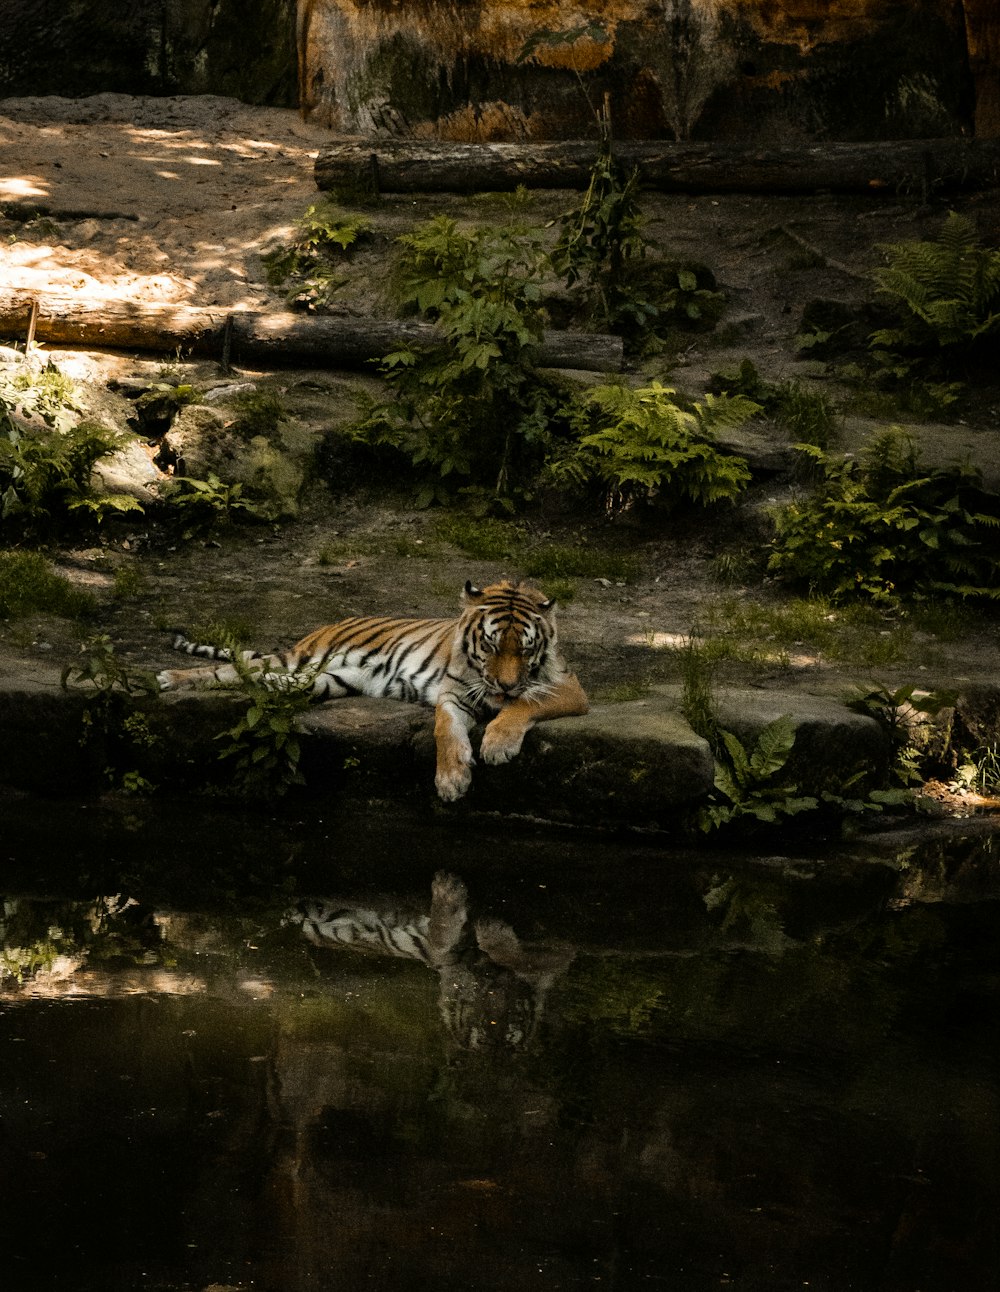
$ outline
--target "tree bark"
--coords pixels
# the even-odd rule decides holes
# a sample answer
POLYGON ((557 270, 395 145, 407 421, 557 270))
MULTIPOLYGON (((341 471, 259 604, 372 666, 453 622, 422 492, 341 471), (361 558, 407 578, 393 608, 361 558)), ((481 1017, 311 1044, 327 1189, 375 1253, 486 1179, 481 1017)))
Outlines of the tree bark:
MULTIPOLYGON (((178 305, 151 305, 128 302, 40 296, 22 291, 0 291, 0 336, 23 342, 30 327, 32 301, 37 301, 34 339, 51 344, 96 348, 171 352, 244 361, 291 363, 358 370, 403 346, 424 347, 442 342, 441 333, 430 323, 367 318, 279 313, 232 312, 178 305)), ((622 339, 608 334, 545 331, 537 359, 542 366, 601 371, 619 371, 623 361, 622 339)))
MULTIPOLYGON (((810 144, 784 148, 758 148, 746 145, 623 141, 614 145, 614 153, 626 170, 637 167, 644 186, 664 192, 707 193, 750 192, 774 193, 853 192, 926 195, 938 191, 987 187, 1000 181, 1000 140, 954 138, 810 144)), ((409 140, 340 142, 320 151, 314 166, 318 188, 374 189, 385 192, 498 191, 517 188, 586 188, 597 151, 596 142, 572 141, 525 144, 501 143, 472 144, 409 140)))

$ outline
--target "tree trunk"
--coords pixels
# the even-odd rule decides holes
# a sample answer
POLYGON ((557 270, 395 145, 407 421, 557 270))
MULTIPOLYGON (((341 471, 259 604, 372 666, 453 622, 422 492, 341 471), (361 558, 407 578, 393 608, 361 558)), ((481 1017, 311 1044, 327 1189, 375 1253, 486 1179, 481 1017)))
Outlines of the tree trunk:
MULTIPOLYGON (((22 291, 0 291, 0 335, 23 342, 31 327, 32 302, 37 300, 34 333, 35 340, 60 345, 182 353, 243 361, 290 363, 353 369, 361 368, 403 346, 424 347, 441 342, 441 334, 431 323, 288 313, 267 314, 175 305, 156 305, 38 296, 22 291)), ((622 339, 605 334, 545 331, 538 357, 541 366, 617 372, 623 364, 622 339)))
MULTIPOLYGON (((808 193, 816 191, 925 194, 950 189, 987 187, 1000 181, 1000 140, 955 138, 809 144, 785 148, 760 148, 742 145, 623 141, 614 145, 614 153, 626 170, 637 167, 644 186, 664 192, 707 193, 747 192, 808 193)), ((525 144, 501 143, 471 144, 408 140, 340 142, 320 151, 314 168, 318 188, 366 189, 389 192, 467 192, 511 190, 520 185, 530 188, 586 188, 597 149, 595 142, 573 141, 525 144)))

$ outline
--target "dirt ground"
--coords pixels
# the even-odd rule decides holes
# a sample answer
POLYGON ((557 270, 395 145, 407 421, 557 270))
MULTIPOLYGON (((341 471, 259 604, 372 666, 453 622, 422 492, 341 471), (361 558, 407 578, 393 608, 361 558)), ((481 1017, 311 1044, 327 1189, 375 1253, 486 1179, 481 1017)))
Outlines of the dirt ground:
MULTIPOLYGON (((0 287, 46 294, 277 311, 288 307, 265 279, 260 253, 290 235, 295 221, 316 197, 312 160, 332 136, 289 111, 251 107, 216 97, 142 99, 102 94, 87 100, 28 99, 0 101, 0 287)), ((150 668, 166 663, 164 627, 222 618, 243 624, 262 648, 289 643, 315 625, 351 613, 451 614, 463 583, 519 573, 516 559, 475 561, 440 536, 434 513, 413 511, 401 491, 396 502, 336 499, 317 488, 298 521, 276 528, 247 528, 211 541, 164 545, 140 523, 110 526, 94 546, 55 553, 60 568, 102 600, 97 631, 110 633, 124 659, 150 668)), ((838 394, 821 365, 795 357, 803 306, 815 297, 855 302, 869 296, 868 272, 880 259, 876 244, 935 234, 948 205, 906 194, 849 197, 645 196, 646 234, 668 254, 708 264, 729 302, 716 333, 693 333, 675 356, 645 359, 641 371, 697 395, 710 374, 751 358, 766 379, 799 378, 838 394)), ((661 647, 712 622, 723 633, 737 606, 777 604, 774 589, 720 585, 712 560, 744 530, 750 547, 760 541, 752 506, 706 521, 665 523, 654 531, 541 515, 527 519, 524 543, 586 544, 637 557, 640 574, 628 580, 576 579, 561 629, 568 653, 597 696, 671 677, 673 665, 661 647)), ((785 621, 762 633, 759 684, 834 689, 859 675, 929 682, 1000 675, 1000 654, 993 625, 963 616, 959 628, 930 632, 894 618, 866 627, 869 653, 796 636, 785 621)), ((381 234, 373 250, 358 256, 341 298, 347 316, 386 313, 385 268, 392 237, 440 211, 483 224, 497 219, 497 198, 388 197, 368 215, 381 234)), ((265 381, 278 390, 295 416, 318 434, 350 411, 357 374, 293 371, 244 372, 228 379, 265 381)), ((50 676, 77 657, 79 629, 51 619, 7 624, 0 632, 0 668, 50 676)), ((158 380, 168 371, 205 386, 225 381, 214 364, 184 365, 183 356, 51 352, 71 376, 97 381, 158 380)), ((997 409, 986 400, 959 425, 912 427, 933 456, 1000 469, 997 409)), ((988 238, 1000 230, 1000 198, 996 193, 965 197, 950 204, 973 215, 988 238)), ((573 203, 571 193, 536 193, 520 216, 542 224, 573 203)), ((788 494, 790 482, 774 477, 755 486, 755 506, 788 494)), ((844 445, 859 444, 876 426, 858 417, 843 420, 844 445)))

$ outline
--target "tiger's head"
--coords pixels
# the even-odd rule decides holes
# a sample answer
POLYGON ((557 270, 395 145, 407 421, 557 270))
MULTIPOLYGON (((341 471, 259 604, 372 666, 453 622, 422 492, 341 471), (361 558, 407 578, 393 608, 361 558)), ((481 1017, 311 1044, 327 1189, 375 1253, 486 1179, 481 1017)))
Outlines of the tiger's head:
POLYGON ((505 581, 480 589, 467 582, 463 594, 464 611, 461 620, 462 642, 466 660, 482 681, 476 689, 478 699, 499 705, 506 701, 546 690, 546 668, 556 641, 554 613, 555 601, 529 585, 505 581))

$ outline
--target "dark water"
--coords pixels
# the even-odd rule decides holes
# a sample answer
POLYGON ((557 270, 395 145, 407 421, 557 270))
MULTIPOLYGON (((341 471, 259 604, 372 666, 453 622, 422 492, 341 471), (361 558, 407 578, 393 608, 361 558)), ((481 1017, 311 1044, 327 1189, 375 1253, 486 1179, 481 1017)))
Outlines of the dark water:
POLYGON ((903 848, 862 846, 820 857, 740 857, 428 822, 268 820, 218 812, 5 804, 0 851, 5 893, 0 964, 0 1292, 260 1289, 264 1292, 350 1292, 354 1289, 750 1289, 825 1292, 977 1292, 999 1286, 1000 1114, 997 1050, 1000 849, 990 835, 903 848))

